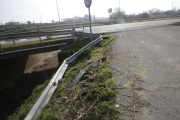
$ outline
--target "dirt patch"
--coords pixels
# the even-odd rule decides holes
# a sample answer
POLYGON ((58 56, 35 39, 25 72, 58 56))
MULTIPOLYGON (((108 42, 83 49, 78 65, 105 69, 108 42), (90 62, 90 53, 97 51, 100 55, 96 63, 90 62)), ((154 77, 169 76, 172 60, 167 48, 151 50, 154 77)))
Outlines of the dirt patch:
POLYGON ((111 60, 116 61, 130 60, 131 60, 131 57, 129 56, 125 56, 123 52, 119 52, 115 50, 109 50, 106 52, 108 53, 106 54, 111 56, 111 60))
MULTIPOLYGON (((140 91, 144 89, 141 86, 142 82, 143 84, 144 82, 141 78, 134 74, 131 74, 127 76, 127 78, 129 81, 133 81, 132 84, 125 88, 121 88, 119 92, 118 95, 116 102, 119 106, 119 110, 122 116, 122 119, 127 120, 132 120, 149 119, 147 120, 151 119, 149 115, 155 110, 154 106, 151 105, 148 101, 144 99, 143 92, 140 91)), ((123 85, 119 85, 120 89, 123 85)))
POLYGON ((30 72, 30 73, 35 72, 37 72, 49 69, 57 67, 59 64, 58 59, 58 55, 57 54, 61 51, 56 51, 58 52, 54 52, 50 55, 44 60, 43 60, 39 63, 38 64, 38 65, 33 68, 30 72))
POLYGON ((57 54, 61 51, 60 50, 51 52, 37 54, 31 55, 29 55, 26 66, 24 71, 25 75, 27 73, 31 73, 36 71, 36 72, 44 70, 55 67, 56 66, 60 63, 56 62, 58 61, 57 54), (49 65, 45 64, 48 63, 51 65, 49 65), (54 64, 50 64, 51 63, 56 63, 54 64), (39 70, 34 69, 36 68, 38 69, 39 70), (54 65, 51 67, 49 66, 54 65), (39 69, 37 68, 41 68, 42 69, 39 69), (47 62, 50 61, 52 62, 47 62))

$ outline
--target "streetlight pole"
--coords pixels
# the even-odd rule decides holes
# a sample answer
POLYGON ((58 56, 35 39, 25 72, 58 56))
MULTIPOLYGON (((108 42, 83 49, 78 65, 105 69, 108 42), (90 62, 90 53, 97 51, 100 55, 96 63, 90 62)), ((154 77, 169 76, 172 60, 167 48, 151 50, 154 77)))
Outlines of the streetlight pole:
POLYGON ((120 0, 119 1, 119 12, 120 10, 120 0))
POLYGON ((58 14, 59 22, 60 24, 60 19, 58 6, 57 0, 56 1, 58 14))
POLYGON ((174 11, 173 8, 174 2, 175 2, 177 1, 173 1, 172 4, 172 16, 174 11))
POLYGON ((173 8, 174 0, 172 3, 172 16, 173 14, 173 8))

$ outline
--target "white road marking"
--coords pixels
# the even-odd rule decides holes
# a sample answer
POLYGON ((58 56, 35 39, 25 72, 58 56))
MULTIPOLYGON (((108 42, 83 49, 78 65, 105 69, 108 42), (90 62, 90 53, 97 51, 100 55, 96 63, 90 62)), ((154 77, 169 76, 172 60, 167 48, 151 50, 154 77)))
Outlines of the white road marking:
POLYGON ((1 44, 5 43, 7 41, 0 41, 1 44))
POLYGON ((26 41, 28 39, 21 39, 18 41, 26 41))

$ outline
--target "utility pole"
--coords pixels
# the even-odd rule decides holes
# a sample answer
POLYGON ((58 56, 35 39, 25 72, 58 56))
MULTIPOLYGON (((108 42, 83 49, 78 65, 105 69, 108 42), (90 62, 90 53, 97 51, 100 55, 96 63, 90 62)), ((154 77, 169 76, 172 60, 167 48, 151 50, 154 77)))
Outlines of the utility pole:
POLYGON ((173 8, 174 2, 175 2, 177 1, 173 1, 172 4, 172 16, 174 11, 173 8))
POLYGON ((89 13, 89 17, 90 27, 91 39, 91 43, 92 41, 92 34, 91 21, 91 17, 90 10, 90 6, 88 9, 89 13))
POLYGON ((60 19, 58 6, 57 0, 56 1, 58 14, 59 22, 60 24, 60 19))
POLYGON ((119 1, 119 12, 120 10, 120 0, 119 1))
POLYGON ((173 8, 174 0, 172 3, 172 16, 173 14, 173 8))

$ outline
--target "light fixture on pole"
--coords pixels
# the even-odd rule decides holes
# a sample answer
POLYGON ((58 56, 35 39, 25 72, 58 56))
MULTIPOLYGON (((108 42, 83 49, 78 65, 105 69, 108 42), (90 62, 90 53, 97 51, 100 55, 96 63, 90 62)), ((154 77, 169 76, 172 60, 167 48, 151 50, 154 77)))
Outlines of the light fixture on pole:
POLYGON ((56 1, 58 14, 59 22, 60 24, 60 20, 59 11, 57 0, 56 1))
POLYGON ((85 6, 88 8, 89 12, 89 21, 90 27, 91 39, 91 43, 92 41, 92 34, 91 23, 91 19, 90 8, 92 1, 93 0, 84 0, 85 6))

